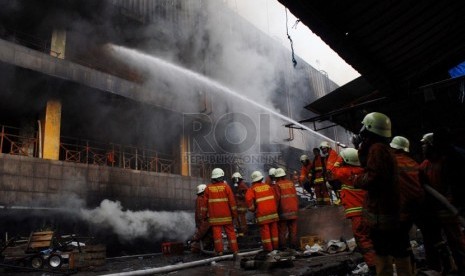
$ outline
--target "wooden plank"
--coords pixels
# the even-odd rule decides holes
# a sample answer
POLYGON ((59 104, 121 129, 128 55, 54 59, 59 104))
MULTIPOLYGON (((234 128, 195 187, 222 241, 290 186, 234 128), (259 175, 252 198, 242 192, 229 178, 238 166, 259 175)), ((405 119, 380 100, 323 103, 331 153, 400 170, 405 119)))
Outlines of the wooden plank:
POLYGON ((34 232, 31 234, 36 236, 39 235, 46 235, 50 234, 53 235, 54 231, 44 231, 40 232, 34 232))
POLYGON ((97 244, 99 245, 88 245, 81 247, 84 252, 95 252, 106 251, 106 246, 102 244, 97 244))
POLYGON ((50 247, 51 243, 50 241, 40 241, 36 242, 32 242, 29 246, 29 248, 39 248, 50 247))
POLYGON ((51 241, 53 239, 53 235, 45 235, 35 236, 35 235, 31 237, 31 241, 33 242, 34 241, 44 241, 46 240, 51 241))

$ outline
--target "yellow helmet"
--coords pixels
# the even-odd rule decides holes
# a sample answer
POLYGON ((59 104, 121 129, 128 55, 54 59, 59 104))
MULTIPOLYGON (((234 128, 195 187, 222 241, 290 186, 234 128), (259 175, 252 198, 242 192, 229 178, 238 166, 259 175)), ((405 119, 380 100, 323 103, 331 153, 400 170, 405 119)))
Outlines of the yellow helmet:
POLYGON ((263 180, 264 177, 263 176, 261 172, 259 171, 256 171, 252 172, 251 176, 252 182, 257 182, 263 180))
POLYGON ((402 136, 395 136, 392 140, 390 144, 391 147, 395 149, 401 149, 405 151, 405 152, 409 152, 409 144, 410 144, 408 139, 402 136))
POLYGON ((284 169, 281 168, 277 168, 275 173, 275 177, 281 177, 286 176, 286 174, 284 170, 284 169))
POLYGON ((340 155, 343 159, 345 163, 355 166, 359 166, 361 165, 358 157, 358 152, 356 149, 352 148, 344 148, 340 153, 340 155))
POLYGON ((391 121, 389 117, 384 114, 377 112, 374 112, 367 114, 362 121, 363 127, 362 129, 366 129, 368 131, 376 134, 383 137, 387 137, 387 138, 391 137, 391 121))

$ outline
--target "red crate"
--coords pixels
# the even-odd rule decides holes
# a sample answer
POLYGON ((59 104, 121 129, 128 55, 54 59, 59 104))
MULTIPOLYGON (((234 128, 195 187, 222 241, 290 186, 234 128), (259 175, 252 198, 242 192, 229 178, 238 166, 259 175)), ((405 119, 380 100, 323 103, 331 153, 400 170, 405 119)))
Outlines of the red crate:
POLYGON ((162 252, 165 256, 172 255, 182 255, 184 252, 184 244, 181 242, 164 242, 166 243, 162 243, 162 252))

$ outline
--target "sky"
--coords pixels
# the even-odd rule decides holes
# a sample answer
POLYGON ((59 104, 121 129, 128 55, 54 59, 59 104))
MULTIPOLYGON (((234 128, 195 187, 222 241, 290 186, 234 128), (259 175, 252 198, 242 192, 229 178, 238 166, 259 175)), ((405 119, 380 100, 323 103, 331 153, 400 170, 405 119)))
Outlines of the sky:
MULTIPOLYGON (((341 86, 361 75, 349 65, 341 58, 336 53, 305 25, 301 22, 294 26, 297 19, 293 14, 288 11, 288 17, 287 22, 289 33, 292 39, 295 53, 316 69, 325 71, 331 80, 341 86)), ((290 43, 286 34, 286 16, 285 7, 276 0, 222 0, 226 3, 235 11, 267 34, 275 39, 286 47, 290 49, 290 43)))

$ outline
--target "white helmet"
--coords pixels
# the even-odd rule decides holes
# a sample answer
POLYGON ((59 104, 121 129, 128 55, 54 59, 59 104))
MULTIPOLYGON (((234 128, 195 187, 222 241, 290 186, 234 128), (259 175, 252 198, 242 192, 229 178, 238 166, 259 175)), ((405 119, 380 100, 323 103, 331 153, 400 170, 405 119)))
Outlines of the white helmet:
POLYGON ((324 142, 321 142, 319 147, 322 148, 330 148, 330 144, 326 141, 322 141, 324 142))
POLYGON ((252 182, 257 182, 263 180, 263 176, 261 172, 259 171, 255 171, 251 174, 252 182))
POLYGON ((302 162, 310 159, 309 158, 307 155, 301 155, 300 158, 301 163, 302 162))
POLYGON ((368 114, 367 114, 362 121, 363 127, 362 129, 366 129, 368 131, 376 134, 380 136, 388 138, 391 137, 391 121, 389 117, 384 114, 377 112, 373 112, 368 114))
POLYGON ((216 179, 222 177, 224 177, 224 171, 220 168, 216 168, 212 170, 211 179, 216 179))
POLYGON ((433 133, 426 133, 428 134, 424 134, 421 140, 422 143, 426 143, 430 145, 433 145, 433 140, 434 142, 433 135, 434 137, 433 133))
POLYGON ((275 168, 270 168, 268 174, 270 176, 275 176, 276 170, 275 168))
POLYGON ((343 159, 345 163, 355 166, 359 166, 361 165, 358 157, 358 152, 356 149, 352 148, 344 148, 340 153, 340 155, 343 159))
POLYGON ((391 147, 395 149, 401 149, 406 152, 409 152, 409 144, 410 144, 408 139, 404 137, 400 136, 395 136, 392 140, 390 144, 391 147))
POLYGON ((232 178, 236 178, 243 179, 242 175, 238 172, 236 172, 230 177, 232 178))
POLYGON ((206 184, 201 184, 197 186, 197 194, 200 194, 204 192, 207 186, 206 184))
POLYGON ((284 170, 284 169, 281 168, 277 168, 275 173, 275 177, 281 177, 286 176, 286 174, 284 170))

